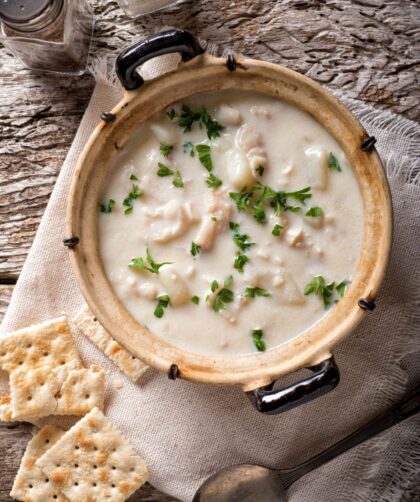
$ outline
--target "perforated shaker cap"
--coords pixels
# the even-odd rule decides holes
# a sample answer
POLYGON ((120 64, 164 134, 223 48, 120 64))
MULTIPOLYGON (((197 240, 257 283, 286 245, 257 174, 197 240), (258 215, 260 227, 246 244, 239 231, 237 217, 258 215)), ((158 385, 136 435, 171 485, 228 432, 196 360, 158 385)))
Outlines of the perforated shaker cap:
POLYGON ((6 23, 19 24, 24 24, 38 17, 50 7, 54 2, 54 0, 0 0, 0 19, 4 20, 6 23))

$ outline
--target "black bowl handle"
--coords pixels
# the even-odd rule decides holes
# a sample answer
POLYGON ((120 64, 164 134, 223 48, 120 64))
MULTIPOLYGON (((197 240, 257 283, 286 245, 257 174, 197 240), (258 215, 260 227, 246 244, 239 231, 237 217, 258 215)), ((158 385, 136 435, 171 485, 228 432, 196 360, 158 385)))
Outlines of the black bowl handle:
POLYGON ((340 373, 333 356, 315 365, 308 368, 316 374, 279 390, 272 390, 273 383, 264 388, 260 388, 247 392, 247 394, 256 409, 262 413, 272 415, 278 414, 292 409, 300 405, 310 401, 330 391, 336 387, 340 379, 340 373))
POLYGON ((128 90, 133 90, 142 86, 144 82, 143 78, 135 71, 138 66, 155 57, 169 53, 180 52, 182 56, 182 61, 188 61, 199 55, 204 53, 204 49, 200 45, 199 41, 190 33, 179 29, 171 29, 148 37, 124 50, 118 57, 116 61, 116 72, 119 79, 124 88, 128 90))

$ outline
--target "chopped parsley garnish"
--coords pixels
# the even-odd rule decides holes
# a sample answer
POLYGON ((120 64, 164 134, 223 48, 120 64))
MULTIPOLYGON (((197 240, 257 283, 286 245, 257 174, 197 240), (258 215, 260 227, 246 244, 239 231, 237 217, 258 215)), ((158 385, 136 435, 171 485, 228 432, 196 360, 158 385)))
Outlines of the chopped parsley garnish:
POLYGON ((171 262, 156 263, 153 259, 150 253, 149 248, 146 248, 146 254, 147 258, 145 259, 140 257, 136 257, 131 260, 128 266, 131 268, 139 270, 146 270, 152 273, 158 274, 160 267, 166 264, 170 264, 171 262))
POLYGON ((331 152, 330 151, 328 158, 328 168, 341 172, 342 170, 339 162, 335 155, 331 152))
POLYGON ((311 207, 306 211, 305 216, 314 217, 322 217, 324 213, 323 212, 322 208, 318 207, 311 207))
POLYGON ((308 295, 313 293, 319 296, 323 301, 324 307, 327 308, 331 305, 332 301, 333 292, 334 292, 335 283, 333 282, 326 284, 324 278, 321 276, 315 276, 309 284, 305 287, 304 294, 308 295))
POLYGON ((172 182, 173 185, 178 188, 183 188, 184 186, 183 180, 181 175, 179 171, 176 171, 175 177, 174 178, 172 182))
POLYGON ((233 277, 234 276, 231 275, 227 276, 224 280, 224 287, 228 288, 229 287, 232 285, 233 281, 233 277))
POLYGON ((263 176, 265 169, 264 167, 260 165, 256 168, 256 172, 260 175, 258 176, 263 176))
MULTIPOLYGON (((225 278, 223 287, 217 293, 213 305, 213 309, 216 313, 226 308, 226 304, 234 302, 234 293, 228 288, 232 285, 233 281, 233 276, 229 276, 225 278)), ((211 290, 214 294, 219 288, 219 284, 215 279, 211 285, 211 290)))
MULTIPOLYGON (((205 108, 203 107, 193 110, 186 105, 183 105, 182 108, 181 113, 178 119, 178 125, 183 128, 185 132, 191 131, 193 125, 196 121, 199 124, 200 128, 205 127, 207 131, 207 135, 209 139, 216 138, 220 136, 220 132, 225 127, 211 117, 205 108)), ((175 118, 176 114, 171 114, 170 118, 172 119, 175 118)))
POLYGON ((195 256, 200 253, 201 249, 201 246, 198 245, 194 242, 193 241, 191 245, 191 249, 190 251, 193 256, 195 256))
POLYGON ((209 145, 201 144, 199 144, 195 146, 195 147, 200 163, 210 172, 211 172, 213 168, 213 164, 211 156, 211 149, 209 145))
POLYGON ((198 305, 200 301, 200 298, 198 296, 194 296, 191 298, 191 302, 196 305, 198 305))
POLYGON ((174 109, 173 109, 166 113, 166 115, 170 118, 168 119, 172 120, 176 117, 176 113, 174 109))
POLYGON ((195 156, 194 146, 192 142, 191 143, 190 141, 183 144, 183 152, 193 157, 195 156))
POLYGON ((270 297, 271 293, 267 290, 263 288, 257 287, 247 287, 242 295, 246 298, 265 297, 270 297))
POLYGON ((345 290, 347 286, 349 283, 349 281, 345 279, 346 280, 341 281, 336 287, 336 290, 339 295, 342 298, 344 296, 345 290))
POLYGON ((206 180, 206 184, 211 188, 216 188, 222 185, 222 181, 211 173, 207 176, 206 180))
POLYGON ((251 334, 252 338, 252 339, 257 350, 262 352, 266 350, 266 345, 263 339, 263 330, 261 329, 253 329, 251 334))
POLYGON ((239 231, 239 224, 230 221, 229 226, 230 228, 233 232, 233 240, 236 245, 243 251, 245 251, 249 248, 255 244, 255 243, 250 241, 250 239, 249 235, 245 234, 241 234, 239 231))
POLYGON ((229 196, 235 201, 238 211, 246 211, 250 209, 252 194, 253 196, 253 192, 247 192, 245 188, 238 192, 229 192, 229 196))
POLYGON ((158 176, 163 177, 169 176, 174 174, 174 171, 163 164, 159 162, 158 163, 158 169, 157 174, 158 176))
POLYGON ((211 290, 213 293, 217 290, 219 286, 217 281, 215 280, 213 280, 211 284, 211 290))
POLYGON ((125 215, 131 214, 133 211, 133 201, 142 196, 144 192, 137 185, 133 183, 132 188, 128 195, 123 201, 122 205, 126 208, 125 209, 124 211, 125 215))
POLYGON ((275 224, 272 230, 272 235, 277 237, 280 236, 281 232, 283 228, 281 225, 277 224, 275 224))
POLYGON ((107 214, 111 213, 113 208, 116 203, 115 200, 111 199, 110 199, 107 204, 100 204, 99 208, 102 213, 106 213, 107 214))
POLYGON ((138 180, 137 176, 136 176, 133 174, 131 174, 129 178, 129 179, 133 181, 137 181, 138 180))
POLYGON ((154 315, 158 318, 162 318, 164 314, 164 310, 168 307, 170 303, 170 299, 168 295, 161 295, 157 297, 158 303, 154 311, 154 315))
POLYGON ((168 145, 161 143, 160 146, 160 152, 164 157, 168 157, 171 152, 172 151, 174 147, 172 145, 168 145))
POLYGON ((238 211, 244 211, 250 213, 258 222, 262 224, 266 222, 264 204, 267 203, 271 206, 278 217, 282 210, 295 212, 300 211, 301 206, 293 206, 289 204, 288 199, 293 199, 304 205, 307 199, 311 198, 310 187, 306 187, 300 190, 292 192, 276 191, 266 185, 257 182, 250 192, 244 189, 239 192, 230 192, 229 196, 235 201, 238 211))
POLYGON ((239 253, 238 253, 234 261, 234 268, 240 272, 243 273, 245 264, 249 261, 249 259, 246 255, 239 253))

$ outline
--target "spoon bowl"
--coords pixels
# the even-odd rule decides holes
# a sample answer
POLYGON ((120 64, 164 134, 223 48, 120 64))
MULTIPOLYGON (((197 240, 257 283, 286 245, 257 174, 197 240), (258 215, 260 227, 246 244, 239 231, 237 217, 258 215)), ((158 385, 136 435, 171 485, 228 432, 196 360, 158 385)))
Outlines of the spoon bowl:
POLYGON ((194 497, 193 502, 250 502, 254 501, 263 502, 286 502, 286 493, 283 488, 281 481, 277 472, 260 466, 248 464, 242 464, 228 467, 211 476, 199 489, 194 497))

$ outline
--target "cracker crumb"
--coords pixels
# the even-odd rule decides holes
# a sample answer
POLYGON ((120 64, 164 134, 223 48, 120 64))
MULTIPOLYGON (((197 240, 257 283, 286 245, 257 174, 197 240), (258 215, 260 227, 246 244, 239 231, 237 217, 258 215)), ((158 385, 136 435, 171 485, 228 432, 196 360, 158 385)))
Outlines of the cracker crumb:
POLYGON ((119 380, 114 380, 114 386, 116 389, 120 389, 124 387, 124 382, 122 380, 118 379, 119 380))

